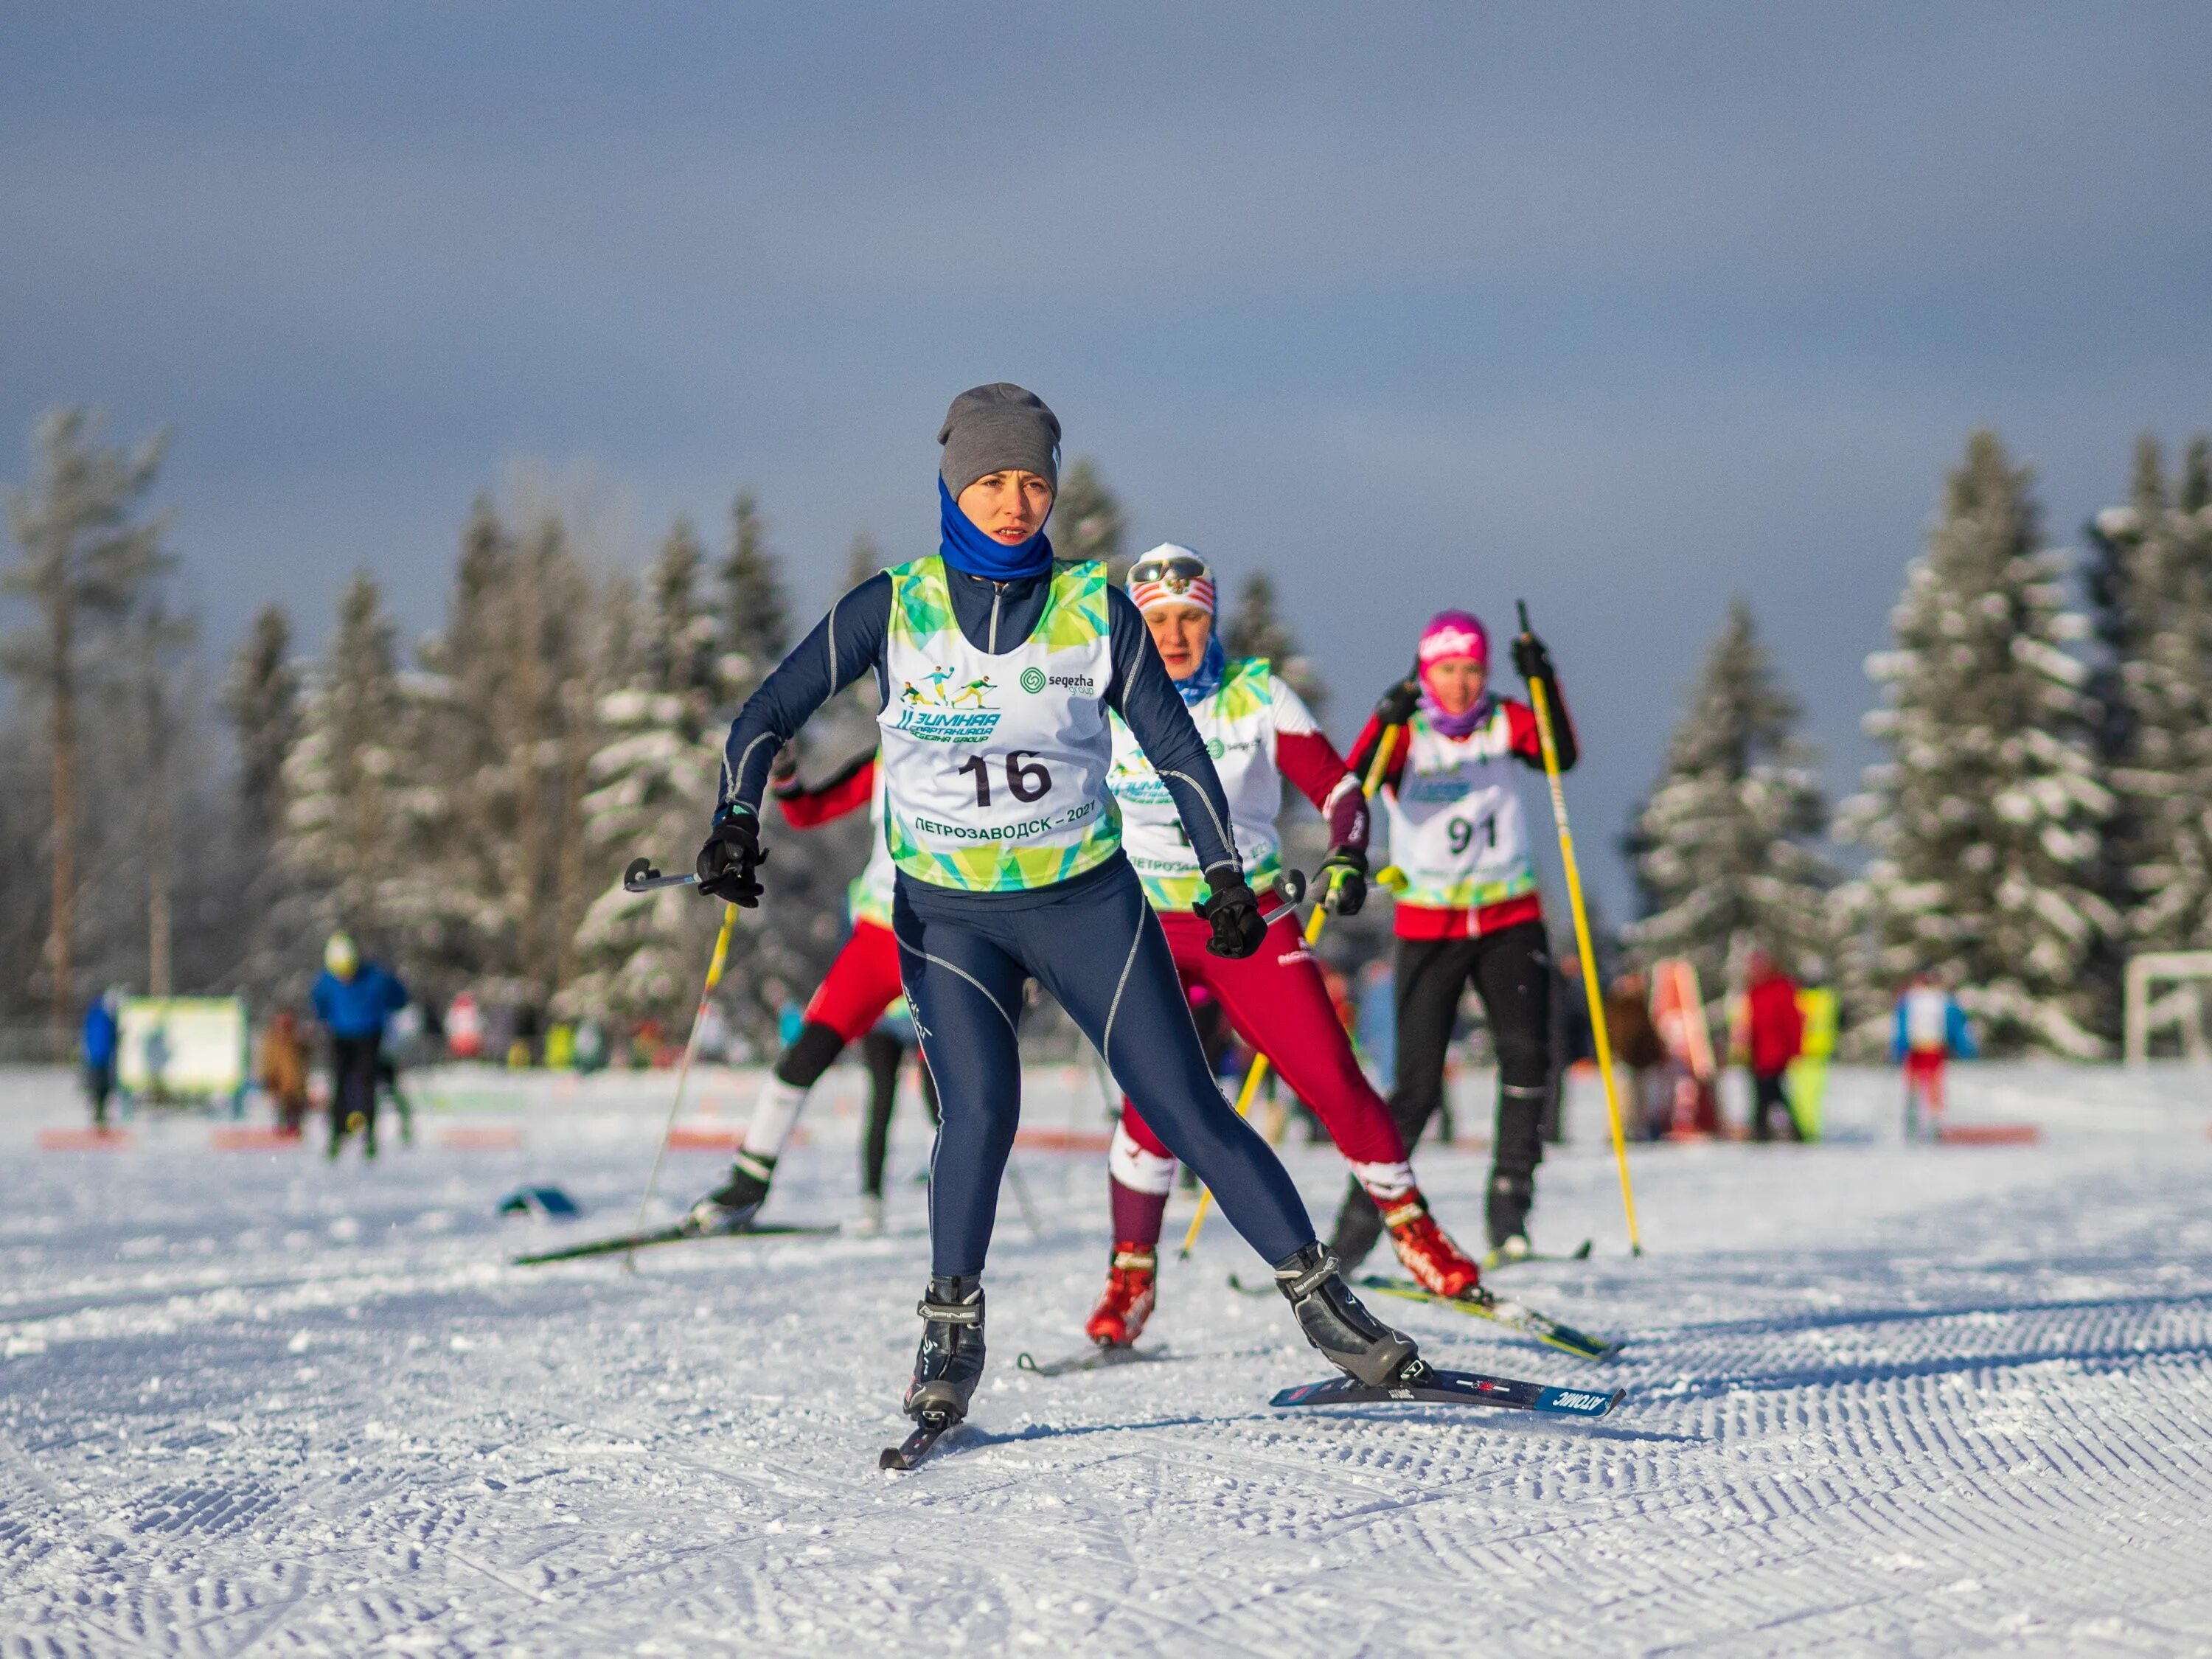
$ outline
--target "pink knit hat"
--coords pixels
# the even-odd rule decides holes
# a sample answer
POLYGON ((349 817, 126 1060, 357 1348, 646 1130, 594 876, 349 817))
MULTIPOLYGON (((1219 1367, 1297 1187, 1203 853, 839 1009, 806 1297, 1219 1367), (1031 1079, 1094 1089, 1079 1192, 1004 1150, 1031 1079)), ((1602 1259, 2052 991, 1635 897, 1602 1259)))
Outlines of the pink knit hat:
POLYGON ((1467 658, 1486 665, 1488 661, 1488 636, 1483 623, 1469 611, 1449 609, 1437 614, 1422 630, 1418 650, 1418 660, 1425 672, 1431 664, 1449 659, 1467 658))

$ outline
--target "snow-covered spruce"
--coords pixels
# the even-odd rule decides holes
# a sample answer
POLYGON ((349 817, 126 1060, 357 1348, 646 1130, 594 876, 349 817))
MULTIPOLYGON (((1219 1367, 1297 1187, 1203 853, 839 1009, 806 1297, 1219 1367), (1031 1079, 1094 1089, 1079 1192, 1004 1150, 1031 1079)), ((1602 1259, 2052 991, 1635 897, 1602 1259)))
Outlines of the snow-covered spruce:
POLYGON ((1972 436, 1961 466, 1948 475, 1941 515, 1892 615, 1897 648, 1869 658, 1869 675, 1886 687, 1886 706, 1865 720, 1891 757, 1865 773, 1866 793, 1844 804, 1841 824, 1875 853, 1861 879, 1839 890, 1843 915, 1857 933, 1845 962, 1856 1014, 1878 1022, 1899 982, 1918 969, 1948 969, 1990 1048, 2090 1057, 2106 1051, 2088 964, 2118 920, 2100 889, 2101 834, 2112 806, 2089 741, 2088 668, 2069 649, 2088 633, 2087 619, 2067 606, 2064 553, 2043 548, 2027 470, 2014 467, 1994 432, 1972 436))
POLYGON ((2126 908, 2127 941, 2135 949, 2167 950, 2212 948, 2212 443, 2201 435, 2190 445, 2179 481, 2167 479, 2156 440, 2147 436, 2137 445, 2130 502, 2100 512, 2087 528, 2094 554, 2088 576, 2100 640, 2111 655, 2092 684, 2100 704, 2099 743, 2118 804, 2112 847, 2114 901, 2126 908))
POLYGON ((1624 935, 1644 958, 1686 957, 1696 966, 1701 984, 1717 994, 1726 987, 1731 959, 1753 945, 1764 946, 1795 974, 1816 976, 1832 957, 1828 897, 1836 873, 1810 843, 1823 832, 1828 814, 1809 750, 1796 736, 1800 707, 1778 681, 1746 601, 1738 598, 1705 659, 1686 713, 1673 733, 1662 774, 1633 822, 1629 844, 1646 913, 1624 935))

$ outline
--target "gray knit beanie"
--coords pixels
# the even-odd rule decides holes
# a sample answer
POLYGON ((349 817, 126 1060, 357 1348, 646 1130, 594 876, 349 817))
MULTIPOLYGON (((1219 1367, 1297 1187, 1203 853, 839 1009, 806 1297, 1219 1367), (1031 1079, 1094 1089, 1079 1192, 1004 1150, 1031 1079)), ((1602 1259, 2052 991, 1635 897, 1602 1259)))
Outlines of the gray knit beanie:
POLYGON ((1047 478, 1056 490, 1060 424, 1051 410, 1033 393, 1012 383, 994 383, 966 390, 953 400, 937 439, 945 448, 940 471, 945 484, 955 500, 976 479, 1000 471, 1019 468, 1047 478))

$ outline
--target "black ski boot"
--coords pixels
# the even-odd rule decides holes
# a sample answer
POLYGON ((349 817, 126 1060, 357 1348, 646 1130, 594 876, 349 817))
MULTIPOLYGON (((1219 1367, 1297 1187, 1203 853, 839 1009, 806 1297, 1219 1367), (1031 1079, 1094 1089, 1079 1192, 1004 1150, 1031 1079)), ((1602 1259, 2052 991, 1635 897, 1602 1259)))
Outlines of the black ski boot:
POLYGON ((1379 1387, 1412 1379, 1427 1369, 1411 1338, 1378 1322, 1343 1281, 1336 1258, 1317 1243, 1274 1265, 1276 1284, 1291 1304, 1310 1343, 1332 1363, 1361 1382, 1379 1387))
POLYGON ((1527 1235, 1527 1218, 1534 1204, 1533 1177, 1500 1173, 1492 1175, 1486 1204, 1487 1229, 1493 1257, 1504 1261, 1524 1260, 1531 1252, 1527 1235))
POLYGON ((917 1310, 926 1324, 915 1360, 914 1377, 903 1401, 905 1413, 924 1425, 947 1425, 963 1420, 985 1364, 984 1302, 980 1275, 953 1277, 933 1276, 917 1310))
POLYGON ((776 1159, 740 1150, 735 1156, 728 1181, 694 1205, 683 1223, 686 1231, 701 1236, 730 1234, 744 1231, 750 1226, 768 1196, 776 1159))

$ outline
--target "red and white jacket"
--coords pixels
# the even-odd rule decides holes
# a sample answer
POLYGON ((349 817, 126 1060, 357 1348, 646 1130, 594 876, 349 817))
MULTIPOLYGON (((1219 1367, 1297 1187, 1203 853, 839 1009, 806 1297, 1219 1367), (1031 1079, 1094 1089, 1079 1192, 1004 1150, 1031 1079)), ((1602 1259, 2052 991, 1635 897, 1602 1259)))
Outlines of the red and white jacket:
MULTIPOLYGON (((1389 836, 1389 860, 1407 878, 1395 905, 1395 933, 1406 939, 1474 938, 1541 918, 1542 912, 1527 824, 1518 793, 1521 769, 1543 766, 1540 737, 1533 709, 1516 700, 1493 699, 1489 714, 1462 739, 1445 736, 1418 709, 1400 733, 1382 781, 1389 836)), ((1354 766, 1364 773, 1381 736, 1380 717, 1371 717, 1353 747, 1354 766)), ((1565 708, 1549 686, 1561 737, 1562 765, 1571 765, 1575 745, 1565 708)))

